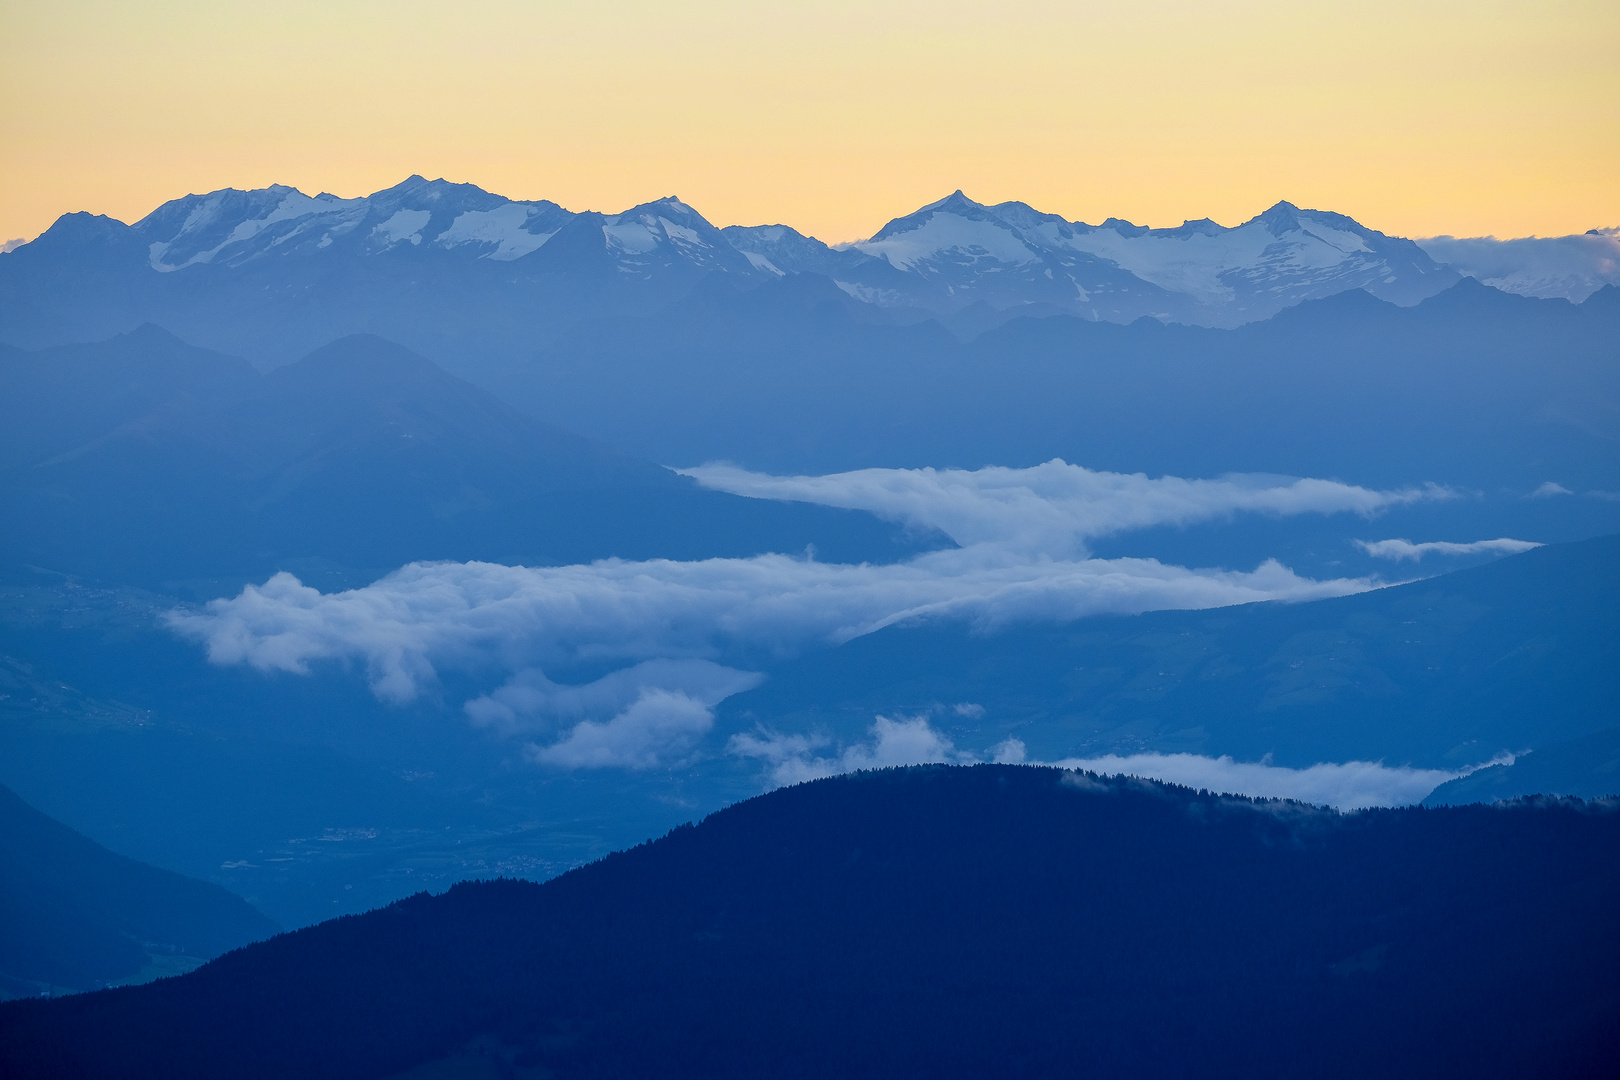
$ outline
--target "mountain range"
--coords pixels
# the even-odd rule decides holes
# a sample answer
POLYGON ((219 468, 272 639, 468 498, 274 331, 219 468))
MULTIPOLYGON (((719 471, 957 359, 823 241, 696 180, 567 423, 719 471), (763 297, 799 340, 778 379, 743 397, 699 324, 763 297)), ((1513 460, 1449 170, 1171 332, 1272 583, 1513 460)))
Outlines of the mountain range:
POLYGON ((229 189, 172 200, 132 225, 89 213, 66 214, 41 236, 0 256, 0 339, 27 348, 97 339, 155 321, 190 341, 269 365, 285 363, 339 336, 368 331, 402 342, 457 367, 521 358, 579 319, 663 311, 680 302, 700 280, 717 274, 743 288, 783 275, 812 275, 833 283, 884 322, 934 319, 967 336, 1013 317, 1060 314, 1121 323, 1143 317, 1208 326, 1232 326, 1265 318, 1302 301, 1357 289, 1406 305, 1436 294, 1470 270, 1508 289, 1580 299, 1617 276, 1608 233, 1576 246, 1436 248, 1459 260, 1451 266, 1415 242, 1385 235, 1338 214, 1280 203, 1241 225, 1227 228, 1206 219, 1158 230, 1111 218, 1096 226, 1068 220, 1014 201, 986 207, 959 192, 892 221, 868 240, 832 246, 782 225, 717 228, 677 197, 662 198, 617 214, 573 213, 549 201, 512 201, 474 186, 416 177, 363 198, 312 197, 282 185, 248 191, 229 189))

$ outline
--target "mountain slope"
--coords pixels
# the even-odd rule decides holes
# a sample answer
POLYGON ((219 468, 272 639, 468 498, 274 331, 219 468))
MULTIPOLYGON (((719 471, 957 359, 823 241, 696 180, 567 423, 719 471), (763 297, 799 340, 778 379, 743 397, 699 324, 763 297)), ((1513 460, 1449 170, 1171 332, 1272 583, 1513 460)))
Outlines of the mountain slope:
POLYGON ((483 559, 513 563, 573 562, 605 557, 748 555, 764 550, 802 551, 811 542, 834 557, 885 558, 910 549, 890 542, 893 530, 868 516, 806 507, 782 507, 702 490, 686 478, 532 419, 401 347, 367 335, 343 339, 262 377, 229 357, 201 352, 153 328, 97 345, 0 361, 0 376, 14 392, 4 408, 42 421, 12 429, 6 469, 0 469, 5 546, 10 559, 71 573, 137 584, 216 577, 254 579, 283 568, 363 580, 419 559, 483 559))
MULTIPOLYGON (((713 281, 676 312, 643 318, 590 321, 560 333, 534 360, 499 383, 502 395, 534 413, 656 460, 684 466, 723 458, 775 473, 831 472, 864 467, 1026 465, 1059 457, 1095 468, 1201 477, 1239 470, 1337 478, 1360 483, 1404 485, 1428 480, 1495 494, 1509 487, 1526 494, 1550 478, 1577 492, 1619 490, 1620 372, 1613 360, 1620 310, 1604 306, 1601 291, 1583 305, 1510 296, 1468 280, 1411 308, 1399 308, 1358 291, 1302 304, 1268 321, 1229 331, 1143 322, 1124 327, 1068 316, 1016 319, 960 345, 933 322, 903 326, 874 324, 870 311, 823 277, 803 273, 742 291, 713 281)), ((1548 510, 1516 498, 1508 511, 1548 510)))
POLYGON ((510 881, 468 885, 302 931, 230 956, 180 980, 82 998, 0 1007, 0 1057, 12 1076, 384 1076, 435 1060, 435 1074, 534 1076, 818 1076, 1057 1075, 1588 1076, 1620 1048, 1619 940, 1609 930, 1620 891, 1620 818, 1611 804, 1545 803, 1339 815, 1284 803, 1253 803, 1144 782, 1006 765, 874 772, 781 790, 540 886, 510 881))
POLYGON ((756 723, 783 734, 824 734, 848 742, 864 736, 874 716, 927 715, 961 745, 980 749, 1010 737, 1024 741, 1030 758, 1042 760, 1140 752, 1188 752, 1296 767, 1357 760, 1457 769, 1611 728, 1620 716, 1620 536, 1549 546, 1469 570, 1352 596, 1293 605, 1269 603, 1206 611, 1162 612, 984 634, 947 626, 894 627, 782 665, 768 683, 728 699, 719 710, 721 721, 743 731, 756 723), (974 706, 965 714, 952 712, 954 702, 974 706))
POLYGON ((236 896, 218 887, 121 857, 25 804, 10 790, 0 786, 0 998, 86 989, 158 973, 171 974, 276 932, 276 925, 236 896))
POLYGON ((1424 801, 1425 805, 1438 806, 1497 801, 1536 794, 1567 795, 1586 798, 1606 797, 1620 792, 1620 728, 1611 728, 1568 741, 1540 746, 1532 752, 1521 754, 1510 764, 1498 764, 1438 786, 1424 801))

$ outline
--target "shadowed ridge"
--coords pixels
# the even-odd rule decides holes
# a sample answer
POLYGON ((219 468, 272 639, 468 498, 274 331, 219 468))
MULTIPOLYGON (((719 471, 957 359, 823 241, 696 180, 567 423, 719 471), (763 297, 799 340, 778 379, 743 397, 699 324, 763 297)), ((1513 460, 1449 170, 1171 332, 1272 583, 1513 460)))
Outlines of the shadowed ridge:
POLYGON ((291 934, 230 955, 186 977, 131 991, 0 1008, 0 1059, 41 1076, 391 1076, 432 1060, 440 1070, 468 1069, 492 1055, 529 1075, 671 1076, 1222 1075, 1581 1076, 1620 1047, 1620 989, 1610 976, 1620 944, 1607 929, 1620 894, 1620 806, 1545 798, 1487 807, 1336 814, 1291 803, 1238 799, 1143 781, 1019 766, 923 767, 830 778, 760 796, 542 885, 505 881, 467 884, 291 934))
POLYGON ((114 980, 135 978, 156 963, 169 962, 168 974, 279 931, 275 923, 226 890, 114 854, 93 841, 28 805, 7 788, 0 787, 0 998, 95 988, 114 980))

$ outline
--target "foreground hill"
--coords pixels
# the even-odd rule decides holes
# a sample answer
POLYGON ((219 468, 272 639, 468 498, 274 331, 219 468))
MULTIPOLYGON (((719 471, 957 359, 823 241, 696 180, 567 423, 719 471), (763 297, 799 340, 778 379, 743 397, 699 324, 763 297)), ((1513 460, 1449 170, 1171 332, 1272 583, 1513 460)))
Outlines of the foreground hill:
POLYGON ((776 791, 540 886, 509 880, 464 886, 277 938, 162 983, 54 1002, 17 1002, 0 1009, 0 1056, 7 1076, 392 1076, 436 1060, 416 1076, 1057 1076, 1592 1076, 1620 1055, 1620 938, 1612 930, 1620 893, 1620 813, 1613 804, 1551 801, 1339 815, 1294 804, 1236 799, 1144 782, 1012 765, 869 772, 776 791))
POLYGON ((259 579, 281 568, 341 582, 367 580, 415 559, 474 559, 535 564, 609 557, 748 555, 764 550, 800 552, 811 542, 832 558, 893 558, 908 549, 889 542, 894 530, 864 514, 761 502, 707 491, 668 470, 526 416, 399 345, 364 335, 343 338, 265 376, 236 359, 190 346, 149 325, 99 344, 0 354, 0 555, 54 570, 123 583, 147 584, 203 578, 259 579))
POLYGON ((276 933, 276 925, 236 896, 219 887, 121 857, 27 805, 8 789, 0 786, 0 998, 83 990, 185 970, 226 951, 276 933))

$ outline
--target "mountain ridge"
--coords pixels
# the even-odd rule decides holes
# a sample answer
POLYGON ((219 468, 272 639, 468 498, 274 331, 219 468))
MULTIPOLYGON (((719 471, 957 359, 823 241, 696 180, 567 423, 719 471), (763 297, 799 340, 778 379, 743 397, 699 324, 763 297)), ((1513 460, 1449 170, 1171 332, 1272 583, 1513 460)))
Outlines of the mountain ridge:
POLYGON ((16 1075, 129 1077, 478 1075, 483 1076, 1052 1076, 1084 1071, 1146 1075, 1493 1076, 1584 1076, 1620 1043, 1608 915, 1620 894, 1620 821, 1611 802, 1535 799, 1497 806, 1337 813, 1274 800, 1246 800, 1146 781, 1023 766, 895 768, 812 782, 751 799, 540 885, 508 880, 464 885, 282 936, 161 984, 58 1001, 0 1006, 0 1058, 16 1075))
MULTIPOLYGON (((345 333, 374 332, 442 356, 456 340, 509 358, 577 319, 664 310, 680 303, 701 278, 714 274, 742 282, 788 274, 825 275, 853 298, 896 319, 959 319, 965 331, 1024 315, 1068 314, 1125 324, 1143 316, 1197 325, 1236 326, 1263 319, 1303 300, 1359 287, 1405 305, 1442 290, 1459 276, 1412 241, 1385 235, 1341 214, 1298 208, 1285 200, 1230 229, 1203 218, 1162 230, 1110 218, 1091 226, 1012 201, 986 207, 959 191, 890 222, 868 239, 832 246, 781 226, 716 226, 671 195, 614 214, 570 211, 549 200, 511 200, 478 187, 416 176, 363 197, 310 196, 282 184, 254 190, 224 189, 169 201, 132 224, 81 212, 64 215, 40 236, 0 256, 0 339, 25 348, 95 339, 151 321, 264 366, 285 362, 345 333)), ((1521 279, 1497 268, 1491 281, 1513 289, 1521 279)), ((1577 274, 1597 288, 1606 269, 1588 267, 1577 274)), ((1525 288, 1547 293, 1544 274, 1525 288)))

